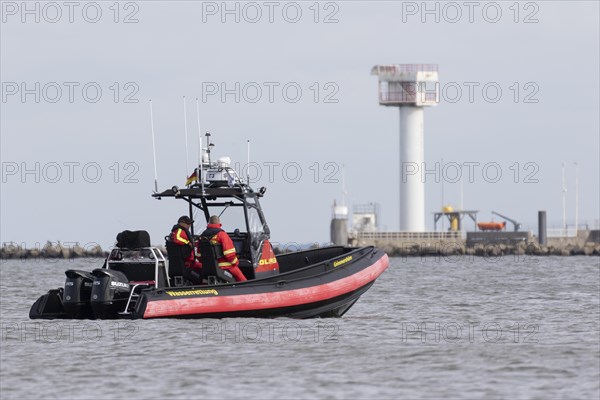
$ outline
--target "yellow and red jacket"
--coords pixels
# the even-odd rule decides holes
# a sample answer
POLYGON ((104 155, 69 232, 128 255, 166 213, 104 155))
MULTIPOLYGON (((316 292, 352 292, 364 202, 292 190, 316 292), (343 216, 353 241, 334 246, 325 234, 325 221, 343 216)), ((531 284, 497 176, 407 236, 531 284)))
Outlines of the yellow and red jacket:
POLYGON ((222 246, 223 256, 217 259, 218 266, 223 269, 227 269, 239 266, 239 261, 237 257, 236 251, 232 241, 227 233, 221 229, 222 224, 208 224, 206 230, 200 235, 210 238, 210 243, 214 245, 219 244, 222 246))
POLYGON ((190 239, 190 235, 188 230, 179 225, 175 225, 172 229, 171 234, 171 239, 173 243, 180 245, 187 245, 193 247, 193 245, 190 239))
POLYGON ((182 246, 186 246, 186 249, 189 248, 189 252, 185 250, 184 257, 184 261, 193 261, 194 259, 193 243, 190 239, 191 235, 188 230, 184 228, 180 225, 174 225, 172 229, 170 237, 172 243, 182 246))

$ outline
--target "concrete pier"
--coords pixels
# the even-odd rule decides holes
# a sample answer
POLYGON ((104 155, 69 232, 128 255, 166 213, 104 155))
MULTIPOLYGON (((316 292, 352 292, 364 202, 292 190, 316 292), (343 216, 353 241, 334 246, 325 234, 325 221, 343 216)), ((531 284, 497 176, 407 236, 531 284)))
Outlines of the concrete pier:
POLYGON ((515 255, 556 256, 600 255, 600 231, 595 230, 578 231, 578 236, 561 238, 553 237, 547 238, 547 245, 539 244, 537 236, 527 236, 529 239, 516 242, 511 241, 468 243, 462 236, 460 232, 363 232, 351 237, 349 244, 353 246, 362 246, 371 245, 381 248, 390 256, 418 256, 437 255, 441 256, 462 255, 467 255, 488 257, 492 256, 515 255))

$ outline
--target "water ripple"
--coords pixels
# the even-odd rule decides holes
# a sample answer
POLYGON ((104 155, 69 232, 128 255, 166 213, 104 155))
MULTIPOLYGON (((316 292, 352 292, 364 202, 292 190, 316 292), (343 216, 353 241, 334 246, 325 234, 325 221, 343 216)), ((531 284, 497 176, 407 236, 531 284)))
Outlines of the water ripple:
POLYGON ((363 397, 394 398, 599 398, 600 371, 600 266, 597 258, 586 257, 523 259, 504 258, 492 263, 482 259, 465 259, 462 263, 431 259, 391 259, 391 267, 342 319, 307 320, 273 319, 106 321, 32 321, 27 318, 30 305, 41 294, 64 283, 64 269, 77 268, 89 270, 99 266, 83 259, 64 263, 41 261, 10 261, 0 264, 0 298, 2 333, 0 360, 0 391, 2 399, 55 398, 75 397, 83 399, 156 398, 315 398, 334 399, 363 397))

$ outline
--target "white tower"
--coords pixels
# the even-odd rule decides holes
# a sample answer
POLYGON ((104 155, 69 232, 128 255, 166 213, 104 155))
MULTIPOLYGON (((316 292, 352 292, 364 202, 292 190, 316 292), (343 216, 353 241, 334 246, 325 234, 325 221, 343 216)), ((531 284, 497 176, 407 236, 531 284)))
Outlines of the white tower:
POLYGON ((420 171, 424 166, 424 126, 423 107, 436 105, 439 101, 439 91, 438 68, 436 64, 396 64, 392 65, 377 65, 372 68, 371 74, 379 76, 379 105, 399 107, 400 115, 400 231, 425 232, 424 207, 424 182, 420 171))

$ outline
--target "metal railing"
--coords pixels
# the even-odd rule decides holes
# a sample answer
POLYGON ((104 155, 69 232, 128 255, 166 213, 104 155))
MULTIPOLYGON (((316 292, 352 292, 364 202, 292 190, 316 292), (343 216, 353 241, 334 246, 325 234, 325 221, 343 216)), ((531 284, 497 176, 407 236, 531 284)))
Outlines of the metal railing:
POLYGON ((359 239, 370 240, 458 240, 462 239, 462 233, 458 231, 451 231, 449 232, 357 232, 355 236, 359 239))
POLYGON ((418 102, 427 103, 439 103, 439 97, 438 93, 426 92, 396 91, 391 91, 381 90, 379 93, 379 103, 414 103, 418 102))
POLYGON ((376 66, 378 73, 390 73, 407 72, 412 73, 421 71, 428 72, 438 72, 438 64, 393 64, 391 65, 380 65, 376 66))
POLYGON ((546 233, 547 237, 577 237, 577 229, 574 228, 576 227, 567 227, 566 229, 564 228, 548 228, 546 233))

